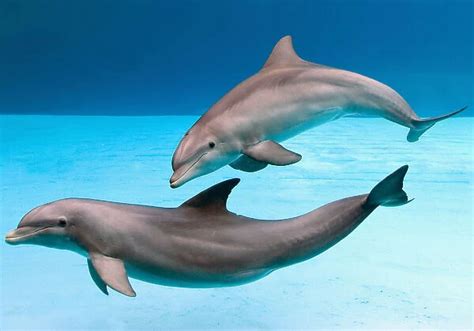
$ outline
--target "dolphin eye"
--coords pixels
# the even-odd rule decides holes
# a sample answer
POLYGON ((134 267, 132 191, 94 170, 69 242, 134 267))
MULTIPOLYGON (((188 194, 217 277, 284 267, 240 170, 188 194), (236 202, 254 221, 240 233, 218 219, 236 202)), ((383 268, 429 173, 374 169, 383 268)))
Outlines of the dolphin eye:
POLYGON ((210 148, 214 148, 215 146, 215 144, 212 140, 210 143, 209 141, 209 146, 210 148))
POLYGON ((58 224, 58 226, 63 227, 65 227, 67 224, 66 220, 64 218, 60 218, 62 219, 59 219, 58 224))

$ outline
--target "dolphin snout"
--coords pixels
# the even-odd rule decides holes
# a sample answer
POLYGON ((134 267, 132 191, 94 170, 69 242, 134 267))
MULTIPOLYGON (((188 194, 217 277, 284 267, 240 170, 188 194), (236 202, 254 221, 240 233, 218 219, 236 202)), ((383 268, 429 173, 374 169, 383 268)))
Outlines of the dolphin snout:
POLYGON ((171 163, 173 171, 177 171, 178 169, 182 167, 192 158, 195 151, 193 148, 193 144, 190 144, 190 142, 187 135, 182 140, 178 145, 172 157, 171 163))
POLYGON ((188 176, 185 176, 192 166, 190 167, 183 166, 181 167, 175 171, 173 173, 169 181, 170 183, 170 187, 172 188, 176 188, 182 185, 187 181, 186 178, 188 176))
POLYGON ((178 181, 179 177, 176 172, 174 172, 169 181, 170 183, 170 187, 172 188, 176 188, 180 186, 179 184, 178 186, 178 181))
POLYGON ((12 245, 17 244, 19 244, 32 237, 36 234, 48 228, 48 227, 43 228, 39 228, 27 226, 23 227, 20 227, 7 233, 5 237, 5 242, 12 245))
POLYGON ((184 164, 174 171, 174 172, 170 179, 170 188, 176 188, 184 184, 190 180, 198 176, 203 175, 196 170, 197 165, 201 159, 208 153, 204 153, 197 158, 194 162, 190 163, 189 162, 184 164))
POLYGON ((172 160, 172 170, 175 171, 180 168, 183 164, 185 162, 178 161, 179 157, 175 155, 177 154, 174 154, 172 160))
POLYGON ((5 242, 9 244, 14 244, 17 239, 21 236, 18 230, 20 229, 16 229, 8 232, 5 237, 5 242))

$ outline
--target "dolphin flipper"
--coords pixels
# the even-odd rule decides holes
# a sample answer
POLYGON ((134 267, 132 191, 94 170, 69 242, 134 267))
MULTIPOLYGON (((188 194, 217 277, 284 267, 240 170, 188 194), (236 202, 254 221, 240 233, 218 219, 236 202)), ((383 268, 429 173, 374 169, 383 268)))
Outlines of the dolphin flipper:
POLYGON ((91 272, 91 277, 104 294, 102 282, 103 282, 113 289, 127 296, 134 297, 137 295, 131 286, 128 279, 123 261, 122 260, 110 257, 97 253, 90 253, 89 257, 90 263, 89 267, 95 270, 96 273, 91 272), (100 278, 101 282, 95 279, 95 273, 100 278))
POLYGON ((92 263, 91 259, 87 259, 88 267, 90 274, 94 282, 101 291, 102 292, 107 295, 109 294, 108 292, 106 283, 102 280, 100 276, 97 272, 92 263))
POLYGON ((263 169, 269 164, 267 163, 255 160, 251 158, 246 155, 243 155, 233 162, 229 164, 234 169, 243 171, 248 172, 255 172, 263 169))
POLYGON ((291 151, 285 148, 279 144, 273 141, 269 140, 265 140, 254 145, 252 145, 244 149, 242 153, 247 156, 254 160, 274 165, 283 166, 292 164, 297 162, 301 160, 301 155, 291 151))

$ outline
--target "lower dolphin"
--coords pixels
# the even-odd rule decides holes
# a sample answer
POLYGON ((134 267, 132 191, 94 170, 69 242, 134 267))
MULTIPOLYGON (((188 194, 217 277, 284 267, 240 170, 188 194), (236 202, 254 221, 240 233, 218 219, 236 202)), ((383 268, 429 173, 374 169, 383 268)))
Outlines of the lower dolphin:
POLYGON ((252 219, 229 212, 225 205, 231 191, 238 183, 240 179, 233 179, 222 182, 202 192, 176 208, 162 208, 85 199, 64 199, 37 207, 24 216, 16 229, 7 234, 6 242, 10 244, 33 244, 75 251, 87 257, 90 274, 95 283, 103 293, 108 294, 107 286, 127 296, 136 295, 129 281, 130 277, 153 283, 183 287, 217 287, 237 285, 257 280, 276 270, 311 258, 323 252, 347 236, 369 215, 379 206, 398 206, 409 202, 402 183, 409 166, 403 166, 376 185, 369 194, 358 195, 333 202, 301 216, 283 220, 267 221, 252 219))

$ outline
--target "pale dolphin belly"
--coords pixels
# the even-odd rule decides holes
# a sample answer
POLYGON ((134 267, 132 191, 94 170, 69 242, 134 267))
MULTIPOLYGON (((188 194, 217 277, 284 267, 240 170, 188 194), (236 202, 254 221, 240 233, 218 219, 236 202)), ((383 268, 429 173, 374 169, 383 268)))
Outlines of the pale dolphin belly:
POLYGON ((208 288, 221 287, 236 286, 252 282, 262 278, 266 276, 275 269, 265 269, 244 271, 231 274, 215 274, 188 275, 184 275, 177 272, 173 272, 152 268, 144 268, 132 263, 126 263, 126 267, 129 277, 149 283, 174 287, 197 288, 208 288))
MULTIPOLYGON (((199 220, 191 220, 187 221, 180 219, 161 221, 146 221, 147 225, 142 224, 140 231, 132 230, 128 233, 128 238, 122 242, 124 248, 116 254, 125 262, 127 271, 130 277, 147 282, 169 286, 199 288, 211 287, 234 286, 254 281, 267 275, 274 270, 267 262, 267 250, 271 248, 264 244, 252 245, 257 239, 245 234, 262 225, 257 221, 249 221, 246 217, 235 220, 226 219, 220 222, 229 222, 230 226, 209 223, 199 220), (213 240, 212 232, 217 233, 219 237, 213 240), (188 231, 183 231, 182 227, 189 227, 188 231), (196 227, 200 222, 201 226, 196 227)), ((255 236, 265 231, 253 231, 255 236)))
MULTIPOLYGON (((270 131, 262 140, 271 140, 279 142, 282 142, 289 139, 294 137, 306 131, 327 123, 338 119, 350 115, 350 113, 341 108, 333 108, 331 109, 321 110, 314 113, 308 120, 304 121, 296 121, 292 123, 286 129, 279 132, 270 131)), ((301 110, 304 112, 311 112, 311 110, 301 110)))

